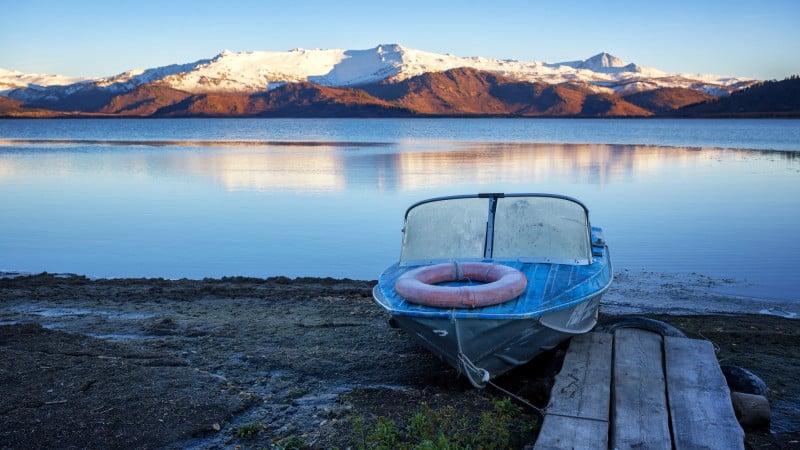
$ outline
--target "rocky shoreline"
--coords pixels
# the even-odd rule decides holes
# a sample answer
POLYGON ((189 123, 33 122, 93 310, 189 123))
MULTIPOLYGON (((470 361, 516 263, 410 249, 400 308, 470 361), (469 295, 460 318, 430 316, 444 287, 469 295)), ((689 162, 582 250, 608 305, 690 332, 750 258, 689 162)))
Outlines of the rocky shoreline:
MULTIPOLYGON (((82 276, 37 275, 0 279, 0 377, 5 393, 0 399, 0 448, 112 448, 268 448, 291 437, 311 448, 353 447, 353 417, 370 424, 385 416, 400 425, 422 405, 479 415, 505 395, 493 390, 476 390, 450 367, 386 324, 387 315, 371 301, 372 281, 305 278, 231 278, 196 280, 133 279, 91 280, 82 276)), ((683 330, 690 337, 709 339, 717 346, 720 362, 748 368, 769 385, 773 415, 772 430, 749 430, 746 438, 748 448, 800 448, 800 388, 795 381, 800 378, 800 321, 768 315, 718 314, 704 315, 649 315, 683 330)), ((552 376, 557 369, 558 352, 553 352, 496 380, 499 384, 538 406, 545 406, 552 376)), ((640 288, 622 276, 621 282, 608 293, 613 303, 640 288)), ((517 443, 533 444, 535 430, 517 443)), ((703 294, 684 285, 683 293, 703 294)))

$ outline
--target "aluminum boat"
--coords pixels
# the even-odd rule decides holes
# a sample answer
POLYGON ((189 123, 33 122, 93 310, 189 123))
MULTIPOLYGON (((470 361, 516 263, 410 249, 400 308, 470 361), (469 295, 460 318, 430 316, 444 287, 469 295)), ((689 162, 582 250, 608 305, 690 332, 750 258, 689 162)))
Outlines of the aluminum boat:
POLYGON ((391 315, 391 321, 467 377, 474 386, 481 388, 493 378, 523 364, 573 335, 588 332, 597 322, 600 297, 613 281, 610 257, 601 229, 590 226, 588 208, 577 199, 555 194, 508 194, 493 193, 432 198, 412 205, 405 213, 400 260, 385 270, 373 290, 374 299, 391 315))

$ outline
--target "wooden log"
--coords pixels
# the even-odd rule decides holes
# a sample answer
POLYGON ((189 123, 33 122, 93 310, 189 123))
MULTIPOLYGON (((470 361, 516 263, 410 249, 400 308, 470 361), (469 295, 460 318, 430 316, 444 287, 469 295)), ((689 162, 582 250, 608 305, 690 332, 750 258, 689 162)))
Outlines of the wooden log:
POLYGON ((662 338, 658 334, 643 330, 623 328, 615 332, 613 372, 612 424, 610 433, 611 447, 617 449, 659 449, 672 450, 672 445, 667 408, 662 357, 662 338))
POLYGON ((708 341, 682 338, 664 337, 664 354, 666 369, 666 380, 672 426, 676 450, 698 448, 728 450, 744 448, 744 432, 737 422, 731 402, 730 393, 714 352, 713 345, 708 341))

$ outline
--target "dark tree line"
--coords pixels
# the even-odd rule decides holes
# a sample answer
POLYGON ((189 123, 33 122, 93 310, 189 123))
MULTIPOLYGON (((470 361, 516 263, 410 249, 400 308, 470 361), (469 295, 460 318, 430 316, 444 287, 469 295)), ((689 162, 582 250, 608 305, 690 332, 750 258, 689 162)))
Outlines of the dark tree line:
POLYGON ((729 96, 689 106, 678 111, 681 116, 731 116, 776 117, 800 117, 800 76, 793 75, 781 81, 772 80, 759 83, 733 93, 729 96))

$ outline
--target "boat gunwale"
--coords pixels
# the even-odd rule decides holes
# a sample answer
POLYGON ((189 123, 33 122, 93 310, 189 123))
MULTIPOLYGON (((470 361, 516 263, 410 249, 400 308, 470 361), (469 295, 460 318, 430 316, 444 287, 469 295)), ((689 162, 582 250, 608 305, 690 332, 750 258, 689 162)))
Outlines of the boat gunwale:
POLYGON ((548 306, 527 312, 485 312, 489 308, 496 308, 498 305, 471 309, 449 308, 437 308, 414 305, 414 310, 392 305, 390 301, 382 291, 380 279, 373 289, 373 297, 377 303, 393 315, 399 315, 417 317, 460 319, 534 319, 544 315, 566 309, 601 295, 609 288, 613 281, 613 267, 605 246, 605 253, 602 258, 596 258, 592 266, 597 266, 597 270, 586 279, 561 293, 555 300, 607 273, 609 278, 603 286, 584 295, 548 306))

